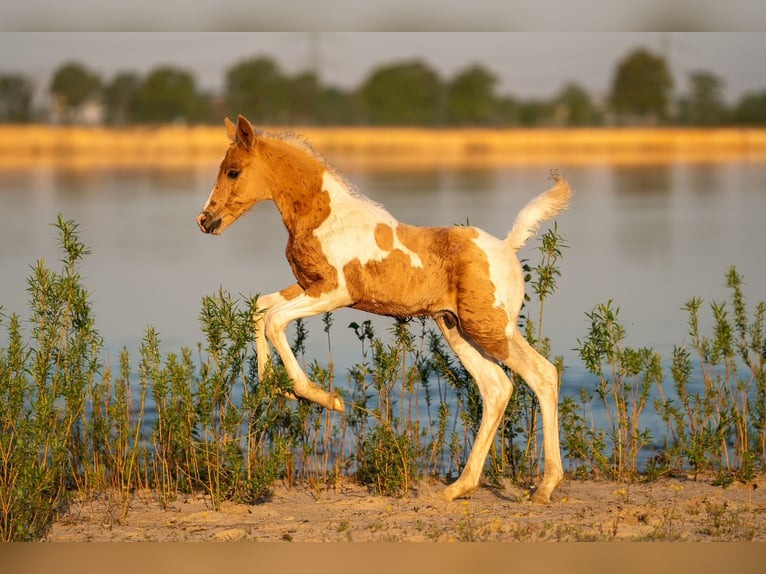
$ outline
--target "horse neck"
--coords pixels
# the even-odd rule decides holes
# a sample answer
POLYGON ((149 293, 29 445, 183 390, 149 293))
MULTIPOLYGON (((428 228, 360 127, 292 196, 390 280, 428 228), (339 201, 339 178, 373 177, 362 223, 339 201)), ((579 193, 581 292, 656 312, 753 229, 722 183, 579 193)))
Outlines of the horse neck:
POLYGON ((263 152, 270 164, 272 197, 290 235, 294 237, 313 230, 329 215, 329 195, 323 192, 323 180, 327 167, 319 160, 313 157, 307 152, 287 142, 279 140, 270 140, 263 152))
POLYGON ((272 198, 281 214, 284 223, 291 237, 309 234, 331 216, 331 204, 336 217, 352 217, 356 221, 362 219, 377 220, 389 222, 395 220, 383 207, 356 192, 322 159, 314 153, 288 141, 278 140, 270 140, 264 150, 264 155, 270 166, 272 198))

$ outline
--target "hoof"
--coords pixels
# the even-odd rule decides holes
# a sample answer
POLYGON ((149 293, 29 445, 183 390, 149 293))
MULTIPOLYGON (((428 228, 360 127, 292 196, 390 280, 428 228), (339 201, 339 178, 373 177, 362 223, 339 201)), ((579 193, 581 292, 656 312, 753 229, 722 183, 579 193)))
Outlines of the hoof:
POLYGON ((443 501, 451 502, 458 498, 468 495, 474 491, 479 486, 467 487, 456 482, 443 489, 439 494, 439 496, 443 501))
POLYGON ((550 495, 545 493, 538 490, 533 494, 531 498, 531 502, 535 504, 548 505, 550 502, 550 495))
POLYGON ((438 498, 446 502, 451 502, 457 497, 457 493, 451 492, 449 488, 445 488, 438 493, 438 498))
POLYGON ((333 395, 331 399, 331 403, 330 409, 335 411, 344 412, 345 410, 345 404, 343 400, 338 395, 333 395))

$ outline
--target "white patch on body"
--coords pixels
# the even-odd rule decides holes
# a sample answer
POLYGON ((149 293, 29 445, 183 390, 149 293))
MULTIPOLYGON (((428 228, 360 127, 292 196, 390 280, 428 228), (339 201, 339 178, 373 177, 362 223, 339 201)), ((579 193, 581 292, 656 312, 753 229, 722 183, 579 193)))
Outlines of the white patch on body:
MULTIPOLYGON (((511 254, 505 242, 480 229, 476 229, 479 235, 473 240, 476 245, 486 253, 489 264, 489 279, 494 287, 494 306, 505 311, 520 309, 523 296, 523 280, 521 267, 517 259, 511 254)), ((506 330, 509 336, 514 330, 515 321, 509 321, 506 330)))
POLYGON ((408 255, 413 266, 423 267, 422 258, 402 244, 396 234, 398 222, 391 214, 378 204, 361 195, 351 194, 343 183, 338 180, 331 172, 325 171, 323 177, 323 189, 330 194, 330 215, 319 227, 314 230, 314 234, 322 244, 324 253, 330 263, 339 270, 342 282, 342 269, 348 263, 357 258, 362 265, 369 261, 377 261, 385 259, 390 252, 380 248, 375 239, 375 229, 378 224, 388 225, 393 230, 393 249, 397 249, 408 255))

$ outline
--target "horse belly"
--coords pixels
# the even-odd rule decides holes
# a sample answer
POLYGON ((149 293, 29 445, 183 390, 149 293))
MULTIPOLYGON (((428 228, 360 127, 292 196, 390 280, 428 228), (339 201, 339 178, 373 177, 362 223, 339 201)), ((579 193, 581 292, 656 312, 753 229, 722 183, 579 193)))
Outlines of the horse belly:
POLYGON ((420 266, 413 266, 409 256, 395 249, 389 256, 382 260, 369 261, 363 264, 357 258, 344 266, 344 275, 348 292, 354 302, 351 307, 382 315, 401 317, 428 315, 445 310, 451 310, 454 305, 450 304, 450 291, 446 275, 442 270, 435 270, 420 266))

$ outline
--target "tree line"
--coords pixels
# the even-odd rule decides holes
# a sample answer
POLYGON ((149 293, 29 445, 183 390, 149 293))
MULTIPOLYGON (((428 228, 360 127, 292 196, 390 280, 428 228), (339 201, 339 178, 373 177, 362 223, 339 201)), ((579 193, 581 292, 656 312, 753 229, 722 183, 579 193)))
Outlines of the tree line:
POLYGON ((107 81, 77 61, 64 63, 54 72, 47 90, 48 104, 40 111, 33 106, 34 85, 23 73, 0 73, 0 122, 104 123, 108 125, 155 124, 177 122, 188 124, 218 123, 224 115, 244 114, 260 124, 531 127, 538 126, 683 125, 705 126, 766 124, 766 89, 743 95, 733 106, 724 101, 725 80, 708 70, 690 72, 686 92, 677 95, 674 79, 665 58, 641 47, 627 54, 615 67, 609 93, 599 101, 577 82, 566 83, 553 98, 520 98, 497 92, 498 76, 481 64, 470 65, 450 78, 443 78, 423 60, 400 61, 373 69, 358 88, 346 90, 323 84, 315 71, 304 71, 292 76, 284 73, 273 59, 262 55, 238 62, 225 71, 225 84, 222 94, 201 91, 193 74, 179 67, 161 65, 144 76, 123 70, 107 81))

